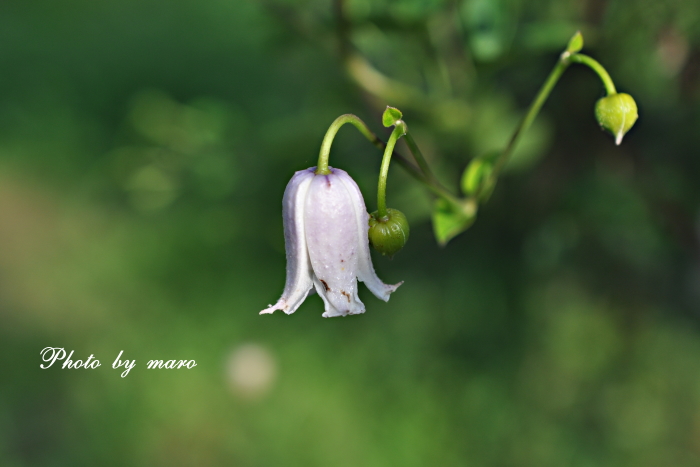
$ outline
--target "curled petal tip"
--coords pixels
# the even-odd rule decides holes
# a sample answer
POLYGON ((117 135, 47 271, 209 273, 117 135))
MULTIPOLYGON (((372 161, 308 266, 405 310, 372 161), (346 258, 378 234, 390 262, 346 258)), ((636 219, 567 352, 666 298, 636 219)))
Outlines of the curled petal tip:
POLYGON ((275 310, 280 310, 289 315, 295 312, 298 307, 293 308, 286 302, 281 301, 276 304, 269 307, 259 312, 260 315, 265 314, 272 314, 275 310))
POLYGON ((274 305, 268 305, 268 308, 265 309, 259 312, 260 315, 267 314, 271 314, 276 310, 281 309, 281 308, 278 301, 278 303, 274 305))
POLYGON ((398 283, 393 285, 385 285, 385 287, 386 293, 379 297, 379 298, 386 302, 388 302, 391 294, 397 290, 404 282, 405 281, 402 281, 398 283))

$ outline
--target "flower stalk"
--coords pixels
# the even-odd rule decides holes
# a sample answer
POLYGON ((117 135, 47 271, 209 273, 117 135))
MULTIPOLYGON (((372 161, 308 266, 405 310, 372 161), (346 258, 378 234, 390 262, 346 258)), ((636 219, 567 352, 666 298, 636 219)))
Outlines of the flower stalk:
POLYGON ((399 120, 393 130, 387 143, 384 153, 382 161, 378 183, 377 196, 378 219, 387 219, 386 194, 386 189, 389 167, 394 149, 396 143, 400 137, 406 134, 407 128, 406 124, 401 120, 399 120))
POLYGON ((324 137, 322 142, 315 174, 320 175, 327 175, 331 173, 328 167, 329 156, 332 143, 339 129, 348 122, 356 127, 366 138, 376 145, 376 141, 380 141, 360 118, 353 114, 344 114, 334 120, 334 121, 328 129, 324 137))
POLYGON ((586 55, 577 53, 572 55, 568 59, 569 61, 585 65, 592 69, 600 78, 606 90, 607 95, 612 95, 617 93, 615 86, 609 74, 600 63, 591 57, 586 55))

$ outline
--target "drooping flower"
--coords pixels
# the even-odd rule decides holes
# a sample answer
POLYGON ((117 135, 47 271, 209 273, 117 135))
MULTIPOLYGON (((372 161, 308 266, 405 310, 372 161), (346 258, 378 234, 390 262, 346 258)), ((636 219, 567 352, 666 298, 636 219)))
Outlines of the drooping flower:
POLYGON ((344 170, 328 167, 331 173, 327 175, 315 174, 316 167, 312 167, 295 173, 286 188, 283 199, 283 214, 287 269, 286 284, 282 295, 277 303, 259 313, 266 314, 281 310, 288 314, 294 313, 314 287, 323 300, 325 307, 324 318, 365 313, 365 307, 358 297, 358 280, 363 282, 375 296, 385 301, 402 283, 391 285, 384 284, 376 275, 370 257, 368 236, 369 218, 362 195, 356 183, 344 170))

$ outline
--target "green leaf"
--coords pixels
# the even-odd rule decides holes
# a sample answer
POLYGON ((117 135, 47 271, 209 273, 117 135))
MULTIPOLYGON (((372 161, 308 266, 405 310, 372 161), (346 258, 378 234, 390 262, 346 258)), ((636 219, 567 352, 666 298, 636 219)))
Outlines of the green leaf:
POLYGON ((474 222, 476 218, 477 208, 476 202, 472 199, 465 200, 461 203, 457 203, 449 201, 443 198, 439 198, 435 204, 432 216, 434 233, 439 245, 444 246, 453 238, 457 235, 468 229, 474 222))
POLYGON ((382 119, 383 125, 386 127, 390 127, 396 125, 402 118, 402 112, 395 108, 388 106, 387 107, 383 114, 382 119))
POLYGON ((570 40, 566 50, 569 54, 573 54, 578 52, 582 49, 584 44, 583 37, 580 31, 577 31, 574 36, 570 40))

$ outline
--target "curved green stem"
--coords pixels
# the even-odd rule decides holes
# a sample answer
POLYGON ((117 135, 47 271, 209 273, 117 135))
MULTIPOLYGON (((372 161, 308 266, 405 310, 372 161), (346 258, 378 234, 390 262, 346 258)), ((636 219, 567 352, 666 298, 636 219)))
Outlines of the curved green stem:
POLYGON ((610 76, 603 66, 593 58, 583 54, 574 54, 569 57, 570 61, 575 63, 584 64, 596 72, 602 81, 608 95, 616 94, 617 92, 614 84, 610 76))
POLYGON ((531 104, 525 116, 515 131, 506 147, 499 157, 494 166, 493 176, 497 177, 499 173, 503 168, 512 154, 522 134, 527 130, 534 120, 559 79, 563 73, 571 63, 579 63, 587 66, 597 73, 604 85, 608 95, 616 93, 616 89, 610 76, 600 63, 586 55, 576 53, 572 54, 566 52, 561 55, 559 60, 531 104))
POLYGON ((407 133, 407 128, 404 122, 399 121, 395 126, 386 145, 380 170, 378 185, 377 198, 378 212, 377 214, 379 219, 387 219, 388 215, 386 205, 386 187, 389 167, 394 148, 399 138, 407 133))
MULTIPOLYGON (((381 150, 385 150, 387 145, 371 131, 367 125, 358 117, 352 114, 346 114, 339 117, 332 123, 323 139, 316 172, 314 173, 326 175, 330 173, 328 169, 328 162, 330 149, 332 142, 340 127, 346 123, 350 123, 358 129, 370 142, 381 150)), ((427 188, 437 195, 452 201, 457 201, 457 197, 439 183, 430 172, 431 176, 427 175, 402 155, 394 151, 392 155, 401 166, 413 177, 417 180, 425 184, 427 188)), ((422 154, 417 157, 422 158, 422 154)))
POLYGON ((342 125, 349 123, 356 127, 365 137, 375 144, 377 138, 360 118, 352 114, 344 114, 334 120, 324 136, 321 147, 318 160, 316 174, 321 175, 327 175, 331 173, 328 167, 328 163, 330 150, 333 140, 342 125))

